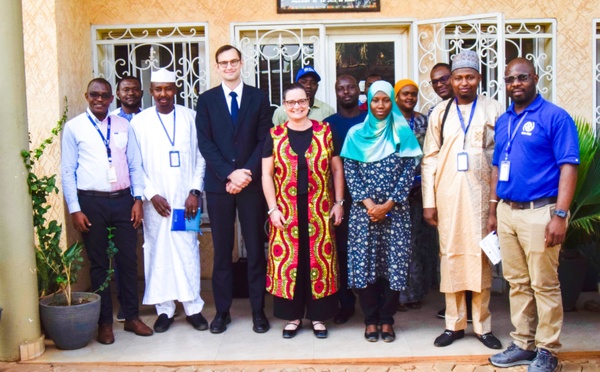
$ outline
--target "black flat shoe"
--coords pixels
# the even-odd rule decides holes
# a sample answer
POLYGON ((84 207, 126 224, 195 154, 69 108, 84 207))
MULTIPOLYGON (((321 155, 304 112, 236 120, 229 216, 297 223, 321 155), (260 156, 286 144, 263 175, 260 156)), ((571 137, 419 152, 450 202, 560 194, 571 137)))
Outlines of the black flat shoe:
POLYGON ((313 332, 316 337, 317 338, 322 339, 327 338, 328 334, 328 330, 326 328, 321 330, 315 329, 315 325, 321 325, 325 328, 325 324, 323 322, 319 321, 313 321, 312 324, 313 332))
POLYGON ((395 341, 396 336, 392 326, 390 325, 388 325, 391 331, 392 332, 383 331, 383 325, 382 328, 381 337, 384 342, 391 342, 395 341))
POLYGON ((218 334, 224 332, 227 328, 227 324, 231 323, 231 319, 230 314, 227 310, 227 312, 217 312, 214 319, 213 320, 210 324, 210 332, 214 334, 218 334))
POLYGON ((442 334, 435 339, 434 344, 435 346, 440 347, 444 347, 449 345, 453 343, 455 340, 460 339, 464 337, 464 330, 454 331, 449 330, 445 330, 442 334))
POLYGON ((376 330, 372 332, 368 332, 368 325, 365 329, 365 331, 364 336, 367 341, 372 342, 377 342, 379 338, 379 333, 377 329, 374 329, 376 330))
POLYGON ((186 316, 186 321, 190 324, 197 330, 203 331, 204 330, 208 329, 208 323, 207 321, 200 312, 198 313, 190 316, 186 316))
POLYGON ((301 320, 299 324, 297 324, 293 322, 288 322, 285 326, 283 330, 282 335, 284 339, 290 339, 296 336, 298 330, 302 328, 302 323, 301 320), (286 329, 289 325, 293 325, 296 327, 292 329, 286 329))
POLYGON ((479 340, 482 343, 487 347, 491 349, 502 349, 502 345, 500 341, 493 335, 494 334, 490 332, 485 334, 481 335, 476 334, 476 336, 479 340))
POLYGON ((167 314, 161 313, 163 314, 160 314, 155 322, 153 327, 155 332, 159 333, 166 332, 169 328, 172 323, 173 323, 174 319, 173 317, 169 318, 167 314))

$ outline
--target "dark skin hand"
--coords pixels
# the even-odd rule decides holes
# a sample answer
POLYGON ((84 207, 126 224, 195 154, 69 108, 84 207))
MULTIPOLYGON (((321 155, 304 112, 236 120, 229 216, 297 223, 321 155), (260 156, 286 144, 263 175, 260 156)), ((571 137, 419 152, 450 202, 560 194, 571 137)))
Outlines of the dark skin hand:
MULTIPOLYGON (((570 164, 563 164, 560 168, 560 176, 558 190, 558 197, 555 209, 568 210, 572 200, 576 186, 578 170, 576 165, 570 164)), ((568 222, 564 219, 554 215, 545 228, 545 237, 546 247, 552 247, 563 243, 565 239, 568 222)))
POLYGON ((89 226, 91 226, 91 224, 88 219, 86 215, 82 212, 80 211, 72 214, 72 221, 75 229, 81 233, 85 233, 89 232, 89 226))
POLYGON ((432 226, 437 226, 438 221, 437 208, 424 208, 423 211, 423 217, 427 223, 431 225, 432 226))
POLYGON ((195 196, 191 194, 189 194, 186 200, 185 205, 185 210, 184 214, 186 219, 191 219, 195 218, 197 213, 198 213, 199 207, 201 207, 201 202, 200 198, 195 196))
POLYGON ((387 213, 391 210, 395 203, 391 199, 382 204, 375 204, 372 199, 368 198, 363 201, 363 203, 367 208, 367 213, 369 217, 372 222, 379 222, 383 221, 386 217, 387 213))
POLYGON ((140 200, 136 200, 132 208, 131 215, 131 221, 133 221, 133 225, 134 229, 137 229, 141 224, 143 218, 143 214, 142 201, 140 200))
POLYGON ((151 201, 157 213, 163 217, 167 217, 170 215, 171 211, 171 207, 165 198, 157 194, 153 198, 152 196, 151 201))

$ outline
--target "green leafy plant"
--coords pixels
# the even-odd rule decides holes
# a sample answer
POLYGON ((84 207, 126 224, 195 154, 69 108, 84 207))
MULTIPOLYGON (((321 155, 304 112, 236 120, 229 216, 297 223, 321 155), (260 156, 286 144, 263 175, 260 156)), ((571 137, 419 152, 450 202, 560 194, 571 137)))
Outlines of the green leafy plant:
MULTIPOLYGON (((51 194, 57 194, 59 190, 56 184, 56 174, 39 176, 34 172, 36 163, 40 160, 48 146, 52 144, 63 128, 67 120, 68 106, 67 100, 65 97, 65 108, 61 117, 51 132, 51 136, 46 139, 35 149, 20 151, 27 173, 27 181, 32 201, 33 213, 33 224, 37 240, 35 249, 39 296, 42 297, 54 293, 64 292, 68 307, 72 302, 72 284, 77 281, 77 276, 82 267, 83 259, 81 255, 84 245, 80 242, 76 242, 63 251, 60 243, 63 226, 54 219, 48 221, 47 214, 52 207, 48 201, 51 194)), ((107 251, 110 263, 117 251, 113 241, 113 227, 109 227, 109 244, 107 251)), ((108 287, 113 270, 110 264, 105 281, 97 291, 103 290, 108 287)))
MULTIPOLYGON (((600 238, 600 138, 595 131, 593 126, 586 119, 579 117, 573 117, 578 130, 580 153, 580 164, 578 167, 578 178, 573 200, 570 210, 570 214, 569 227, 565 241, 563 245, 566 249, 573 248, 583 243, 600 238)), ((597 248, 595 254, 598 255, 597 248)))

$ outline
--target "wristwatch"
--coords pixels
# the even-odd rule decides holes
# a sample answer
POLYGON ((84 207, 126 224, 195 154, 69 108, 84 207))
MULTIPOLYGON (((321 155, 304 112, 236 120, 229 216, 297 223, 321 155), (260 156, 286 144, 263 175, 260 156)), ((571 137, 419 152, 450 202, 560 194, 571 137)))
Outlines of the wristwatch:
POLYGON ((561 218, 566 218, 568 214, 567 211, 558 209, 557 209, 552 213, 557 216, 561 218))
POLYGON ((142 201, 142 197, 140 196, 134 196, 134 201, 139 201, 137 200, 142 201))
POLYGON ((190 189, 190 194, 196 197, 200 197, 201 193, 200 191, 196 189, 192 189, 191 191, 190 189))
POLYGON ((346 200, 342 199, 340 200, 335 202, 334 204, 339 204, 340 206, 344 206, 343 205, 345 201, 346 200))

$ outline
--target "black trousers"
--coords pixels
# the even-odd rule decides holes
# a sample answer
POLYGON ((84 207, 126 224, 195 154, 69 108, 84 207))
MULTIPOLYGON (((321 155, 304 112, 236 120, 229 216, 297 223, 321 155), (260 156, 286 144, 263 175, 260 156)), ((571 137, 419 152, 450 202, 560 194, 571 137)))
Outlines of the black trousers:
MULTIPOLYGON (((101 284, 105 281, 109 267, 109 261, 107 253, 108 241, 108 227, 115 227, 113 241, 118 251, 114 258, 119 270, 117 281, 121 304, 126 320, 131 320, 138 316, 137 271, 137 257, 136 253, 137 237, 137 230, 133 228, 133 223, 131 219, 131 211, 133 204, 133 199, 131 195, 126 195, 116 198, 110 198, 79 195, 78 197, 82 212, 86 215, 91 224, 89 232, 82 235, 87 255, 90 261, 90 271, 92 290, 97 290, 101 284)), ((97 293, 101 296, 101 309, 98 324, 109 324, 113 322, 112 301, 109 288, 97 293)))
POLYGON ((366 288, 356 289, 359 296, 359 300, 364 316, 364 323, 366 326, 376 324, 387 324, 394 325, 394 319, 393 317, 396 312, 399 300, 399 292, 391 289, 387 280, 381 278, 372 284, 368 284, 366 288))
POLYGON ((237 211, 247 252, 248 268, 248 290, 252 311, 260 311, 264 309, 264 297, 266 289, 266 261, 264 249, 263 215, 264 207, 264 196, 258 192, 247 192, 243 191, 234 195, 227 193, 207 193, 207 207, 210 218, 214 249, 214 260, 212 282, 216 309, 219 313, 229 311, 232 303, 233 293, 233 274, 232 257, 235 233, 234 226, 237 211))
POLYGON ((291 320, 307 318, 313 321, 324 321, 334 316, 338 310, 337 296, 332 295, 319 299, 313 299, 310 276, 310 246, 308 228, 308 194, 297 195, 298 213, 298 235, 299 245, 297 274, 293 299, 290 300, 275 296, 273 298, 273 306, 274 316, 280 319, 291 320))
POLYGON ((352 201, 346 186, 344 209, 344 218, 341 224, 335 227, 335 239, 338 258, 339 278, 339 289, 337 293, 341 311, 349 312, 354 310, 356 298, 352 290, 348 288, 348 231, 350 208, 352 201))

